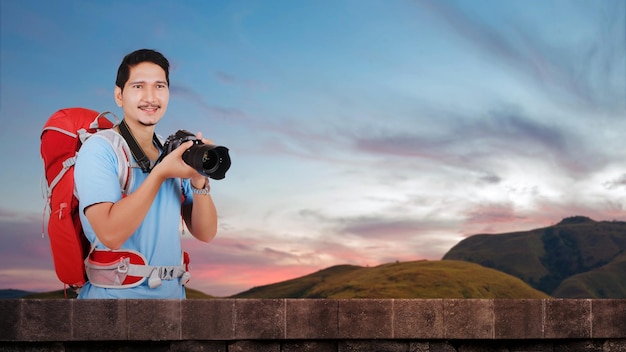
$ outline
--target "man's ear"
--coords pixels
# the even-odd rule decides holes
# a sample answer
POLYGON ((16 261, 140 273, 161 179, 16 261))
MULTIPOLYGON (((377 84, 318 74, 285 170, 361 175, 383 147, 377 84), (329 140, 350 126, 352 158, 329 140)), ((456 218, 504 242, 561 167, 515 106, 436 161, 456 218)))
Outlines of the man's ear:
POLYGON ((116 86, 115 87, 114 92, 115 100, 118 106, 121 107, 122 107, 122 90, 120 87, 116 86))

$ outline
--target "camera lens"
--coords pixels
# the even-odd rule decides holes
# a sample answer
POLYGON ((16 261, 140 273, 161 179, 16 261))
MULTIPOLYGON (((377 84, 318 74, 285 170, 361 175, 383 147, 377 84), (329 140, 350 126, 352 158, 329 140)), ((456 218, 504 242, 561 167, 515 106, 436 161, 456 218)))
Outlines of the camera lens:
POLYGON ((217 146, 205 144, 196 144, 183 153, 182 157, 185 162, 203 175, 219 180, 224 178, 226 172, 229 168, 231 163, 227 148, 222 146, 217 146))
POLYGON ((219 157, 215 151, 213 150, 205 150, 202 159, 202 167, 205 173, 209 173, 213 172, 216 166, 218 165, 219 161, 219 157))

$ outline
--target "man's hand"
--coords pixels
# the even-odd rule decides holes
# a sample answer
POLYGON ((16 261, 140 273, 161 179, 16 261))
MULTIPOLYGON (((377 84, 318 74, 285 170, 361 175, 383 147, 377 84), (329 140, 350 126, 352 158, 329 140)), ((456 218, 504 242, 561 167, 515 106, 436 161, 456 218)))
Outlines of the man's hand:
MULTIPOLYGON (((194 145, 194 141, 187 141, 172 151, 167 155, 153 168, 152 172, 154 172, 164 179, 171 178, 189 178, 194 186, 201 186, 199 188, 203 188, 206 176, 201 174, 197 170, 186 164, 182 158, 182 154, 188 149, 194 145)), ((195 137, 200 140, 205 144, 213 144, 212 140, 202 138, 202 133, 198 132, 195 137)))
MULTIPOLYGON (((200 189, 204 188, 205 182, 208 182, 205 175, 196 172, 196 174, 190 177, 190 181, 193 187, 200 189)), ((203 138, 201 132, 197 132, 196 137, 196 138, 200 140, 205 144, 214 144, 211 140, 203 138)))
POLYGON ((179 146, 179 147, 173 150, 167 155, 153 168, 152 173, 155 173, 160 176, 163 180, 169 178, 190 178, 198 174, 197 170, 186 164, 182 158, 182 154, 194 144, 193 141, 187 141, 179 146))

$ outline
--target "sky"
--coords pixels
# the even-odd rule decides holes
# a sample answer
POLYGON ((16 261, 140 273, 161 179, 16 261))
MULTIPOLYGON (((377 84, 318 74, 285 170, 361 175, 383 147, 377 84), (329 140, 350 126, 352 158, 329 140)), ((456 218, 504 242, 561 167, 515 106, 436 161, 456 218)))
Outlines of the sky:
POLYGON ((550 226, 569 216, 582 215, 597 220, 626 220, 626 41, 626 0, 389 0, 87 1, 0 0, 0 177, 0 287, 44 292, 64 288, 54 273, 48 238, 42 235, 45 207, 43 164, 39 150, 41 129, 48 117, 61 108, 78 106, 122 115, 113 98, 115 76, 123 55, 140 48, 158 49, 170 60, 170 102, 166 116, 157 126, 157 133, 165 137, 179 129, 195 131, 230 149, 232 165, 225 179, 211 182, 211 191, 220 217, 217 237, 207 245, 183 234, 183 248, 191 253, 192 278, 188 286, 216 296, 228 296, 255 287, 299 277, 339 264, 373 266, 394 261, 438 260, 460 240, 478 233, 498 234, 550 226))

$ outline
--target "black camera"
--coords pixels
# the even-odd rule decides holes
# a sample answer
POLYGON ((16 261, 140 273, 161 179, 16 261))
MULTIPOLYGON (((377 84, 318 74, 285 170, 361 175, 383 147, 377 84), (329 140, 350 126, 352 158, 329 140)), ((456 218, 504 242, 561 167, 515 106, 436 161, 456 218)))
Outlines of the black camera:
POLYGON ((192 133, 185 130, 179 130, 174 134, 170 135, 166 140, 163 146, 163 152, 160 159, 187 141, 191 140, 195 143, 181 155, 184 162, 202 174, 213 179, 219 180, 223 179, 231 164, 228 148, 221 146, 217 146, 209 144, 205 144, 192 133))

